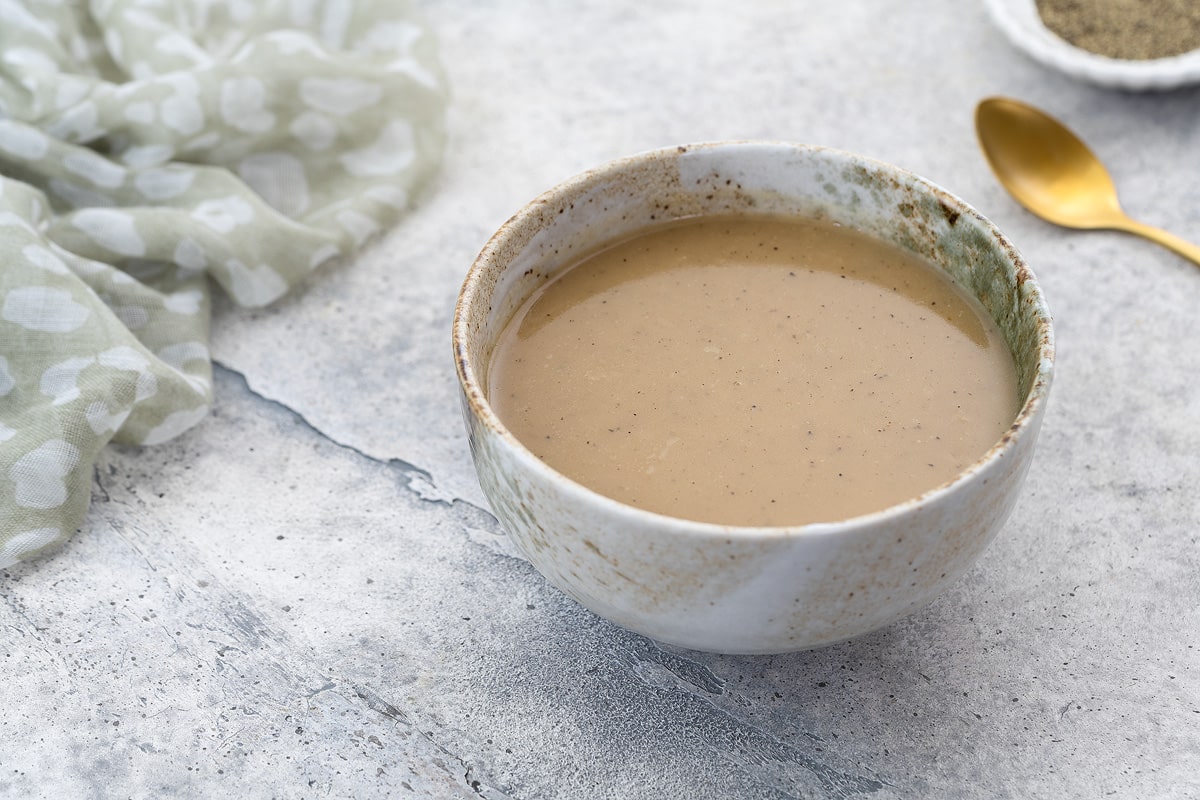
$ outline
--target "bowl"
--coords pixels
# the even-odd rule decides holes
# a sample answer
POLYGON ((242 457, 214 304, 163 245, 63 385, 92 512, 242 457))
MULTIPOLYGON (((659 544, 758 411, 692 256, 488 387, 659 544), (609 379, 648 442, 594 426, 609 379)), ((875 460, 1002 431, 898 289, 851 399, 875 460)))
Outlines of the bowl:
POLYGON ((1200 49, 1166 58, 1146 60, 1117 59, 1097 54, 1070 44, 1047 28, 1038 12, 1035 0, 985 0, 985 4, 994 23, 1015 47, 1039 63, 1095 85, 1132 91, 1168 90, 1200 82, 1200 49))
POLYGON ((668 148, 617 160, 568 180, 524 206, 494 234, 478 256, 463 283, 453 325, 453 345, 469 442, 480 483, 498 519, 528 559, 552 584, 600 616, 659 641, 700 650, 731 653, 776 653, 828 645, 875 630, 929 603, 971 567, 1008 518, 1031 460, 1051 381, 1053 350, 1052 321, 1035 278, 1016 250, 994 226, 964 202, 935 185, 896 167, 834 149, 779 142, 728 142, 668 148), (687 521, 631 507, 594 492, 548 467, 509 432, 489 403, 486 390, 489 358, 502 328, 526 298, 579 255, 611 240, 672 219, 729 213, 804 216, 830 220, 904 247, 939 265, 995 318, 1016 363, 1021 403, 1017 419, 989 451, 951 481, 886 510, 836 522, 789 527, 740 527, 687 521))

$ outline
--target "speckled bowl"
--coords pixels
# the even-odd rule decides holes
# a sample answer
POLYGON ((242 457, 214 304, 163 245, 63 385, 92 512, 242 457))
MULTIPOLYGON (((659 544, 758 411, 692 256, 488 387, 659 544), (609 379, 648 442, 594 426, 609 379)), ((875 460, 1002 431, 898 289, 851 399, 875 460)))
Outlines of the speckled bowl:
POLYGON ((453 344, 470 443, 480 482, 497 516, 534 566, 557 587, 604 618, 658 640, 697 649, 733 653, 767 653, 818 647, 872 631, 925 605, 967 571, 997 533, 1013 507, 1032 456, 1051 381, 1053 343, 1050 316, 1032 273, 1002 234, 972 208, 936 186, 901 169, 836 150, 787 143, 735 142, 671 148, 617 160, 571 179, 534 200, 501 227, 478 256, 463 285, 453 326, 453 344), (954 480, 883 511, 833 523, 773 528, 733 527, 687 521, 636 509, 598 494, 553 470, 527 450, 505 427, 487 401, 486 378, 491 351, 504 324, 534 290, 580 254, 604 242, 671 218, 728 213, 801 215, 830 219, 908 248, 941 266, 967 291, 979 298, 999 325, 1014 356, 1023 403, 1014 424, 989 451, 954 480))

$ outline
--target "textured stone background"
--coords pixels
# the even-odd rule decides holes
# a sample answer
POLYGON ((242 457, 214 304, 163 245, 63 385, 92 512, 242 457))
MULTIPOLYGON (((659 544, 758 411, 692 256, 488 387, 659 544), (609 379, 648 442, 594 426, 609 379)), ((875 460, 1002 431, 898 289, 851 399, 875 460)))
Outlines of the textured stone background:
POLYGON ((1086 86, 1029 62, 998 35, 979 4, 919 0, 857 2, 426 2, 454 87, 447 166, 418 209, 354 263, 326 270, 297 295, 262 313, 221 310, 215 323, 218 405, 213 416, 176 442, 145 450, 109 449, 95 472, 93 506, 85 526, 59 554, 0 573, 0 797, 157 797, 161 796, 515 798, 1200 797, 1200 326, 1200 269, 1152 245, 1119 234, 1063 232, 1026 214, 996 185, 975 145, 971 110, 987 94, 1011 94, 1049 109, 1074 126, 1110 165, 1129 211, 1200 241, 1200 90, 1134 96, 1086 86), (1057 320, 1059 368, 1037 458, 1017 512, 977 567, 932 606, 874 635, 823 650, 776 657, 726 657, 665 648, 599 620, 550 588, 510 549, 475 484, 459 416, 448 336, 455 294, 470 261, 492 231, 520 205, 561 179, 609 158, 669 144, 730 138, 780 138, 836 146, 899 164, 944 185, 990 216, 1019 245, 1041 279, 1057 320))

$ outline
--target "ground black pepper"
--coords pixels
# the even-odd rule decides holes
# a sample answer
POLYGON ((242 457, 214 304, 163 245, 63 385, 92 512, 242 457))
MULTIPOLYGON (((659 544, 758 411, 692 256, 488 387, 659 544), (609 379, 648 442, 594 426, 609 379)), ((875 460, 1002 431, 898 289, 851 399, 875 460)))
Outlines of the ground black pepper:
POLYGON ((1036 0, 1038 11, 1047 28, 1073 45, 1101 55, 1128 60, 1146 60, 1174 56, 1200 48, 1200 4, 1194 0, 1036 0))

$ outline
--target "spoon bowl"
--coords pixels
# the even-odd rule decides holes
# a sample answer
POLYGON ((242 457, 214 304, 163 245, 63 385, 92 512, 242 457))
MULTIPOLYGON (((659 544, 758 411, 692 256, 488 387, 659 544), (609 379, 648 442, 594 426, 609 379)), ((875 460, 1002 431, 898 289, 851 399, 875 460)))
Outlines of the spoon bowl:
POLYGON ((1029 211, 1054 224, 1074 229, 1115 229, 1142 236, 1158 243, 1200 265, 1200 248, 1171 234, 1129 218, 1120 207, 1116 187, 1106 168, 1088 147, 1062 123, 1036 108, 1011 98, 993 97, 979 103, 975 115, 977 135, 986 159, 1002 185, 1029 211))

